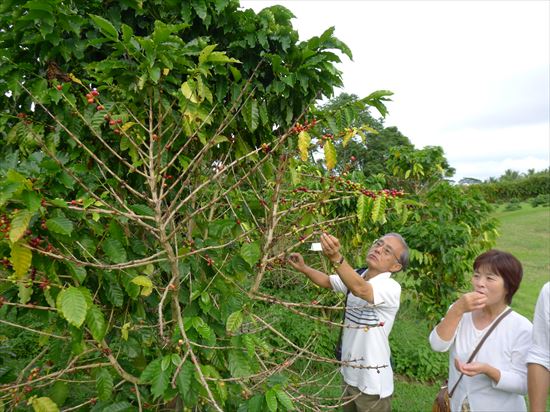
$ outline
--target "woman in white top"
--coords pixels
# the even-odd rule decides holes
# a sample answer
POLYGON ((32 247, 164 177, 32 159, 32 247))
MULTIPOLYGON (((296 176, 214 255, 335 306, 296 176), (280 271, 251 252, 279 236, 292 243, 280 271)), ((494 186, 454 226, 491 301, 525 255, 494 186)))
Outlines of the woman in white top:
POLYGON ((527 367, 525 359, 531 343, 532 324, 529 320, 513 311, 499 323, 483 344, 472 363, 466 363, 478 343, 493 322, 506 310, 519 286, 523 272, 521 263, 511 254, 497 250, 490 250, 477 257, 473 265, 474 273, 472 278, 473 292, 463 294, 449 309, 445 317, 432 331, 429 338, 432 349, 439 352, 450 351, 448 387, 450 391, 458 380, 461 374, 465 374, 451 397, 451 411, 471 410, 473 412, 482 411, 510 411, 517 412, 526 411, 525 396, 527 392, 527 367))

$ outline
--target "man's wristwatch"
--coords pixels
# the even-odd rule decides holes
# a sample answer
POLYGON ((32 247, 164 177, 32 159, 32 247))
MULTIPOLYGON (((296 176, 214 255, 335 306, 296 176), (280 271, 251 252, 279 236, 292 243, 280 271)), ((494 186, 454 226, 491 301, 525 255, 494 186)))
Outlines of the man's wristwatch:
POLYGON ((336 269, 340 266, 341 266, 345 259, 343 255, 342 255, 340 259, 338 261, 334 262, 331 261, 332 264, 335 269, 336 269))

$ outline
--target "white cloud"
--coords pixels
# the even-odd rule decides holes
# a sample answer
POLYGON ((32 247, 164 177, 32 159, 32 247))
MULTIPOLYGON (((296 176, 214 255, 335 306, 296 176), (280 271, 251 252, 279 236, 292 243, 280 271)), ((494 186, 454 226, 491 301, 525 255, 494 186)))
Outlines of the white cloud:
POLYGON ((546 1, 341 1, 308 1, 304 0, 276 1, 241 1, 242 6, 259 10, 272 4, 282 4, 298 17, 292 21, 302 40, 320 35, 327 28, 335 25, 335 35, 349 46, 354 56, 353 63, 343 55, 339 68, 343 71, 344 91, 364 97, 375 90, 386 89, 394 92, 393 101, 388 104, 390 112, 385 125, 396 126, 417 146, 442 145, 450 164, 458 170, 454 178, 471 177, 484 178, 500 176, 506 168, 524 172, 532 168, 539 170, 550 166, 550 2, 546 1))

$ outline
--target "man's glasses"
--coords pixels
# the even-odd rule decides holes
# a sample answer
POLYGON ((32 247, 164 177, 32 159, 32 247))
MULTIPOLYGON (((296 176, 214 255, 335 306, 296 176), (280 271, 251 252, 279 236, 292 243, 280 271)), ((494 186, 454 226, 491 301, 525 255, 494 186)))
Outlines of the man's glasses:
POLYGON ((371 249, 375 249, 382 248, 382 254, 387 257, 393 257, 397 262, 401 264, 400 258, 395 255, 395 254, 389 245, 385 244, 384 240, 382 238, 374 240, 371 246, 371 249))

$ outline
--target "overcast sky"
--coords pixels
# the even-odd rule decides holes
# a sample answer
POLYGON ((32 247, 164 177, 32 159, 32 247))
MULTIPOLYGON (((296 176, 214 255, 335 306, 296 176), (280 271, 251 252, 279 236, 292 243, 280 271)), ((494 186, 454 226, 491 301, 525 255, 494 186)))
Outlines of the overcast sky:
POLYGON ((350 47, 354 58, 352 62, 344 55, 339 67, 343 72, 343 91, 363 97, 376 90, 385 89, 394 92, 385 125, 396 126, 418 149, 430 144, 442 146, 449 162, 456 170, 455 181, 465 177, 484 179, 501 176, 507 168, 525 173, 529 169, 542 170, 550 167, 550 0, 486 1, 428 1, 406 0, 401 1, 287 0, 240 0, 241 7, 257 10, 279 3, 291 10, 296 17, 293 21, 302 41, 322 34, 327 28, 334 26, 336 36, 350 47))

